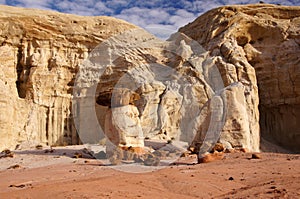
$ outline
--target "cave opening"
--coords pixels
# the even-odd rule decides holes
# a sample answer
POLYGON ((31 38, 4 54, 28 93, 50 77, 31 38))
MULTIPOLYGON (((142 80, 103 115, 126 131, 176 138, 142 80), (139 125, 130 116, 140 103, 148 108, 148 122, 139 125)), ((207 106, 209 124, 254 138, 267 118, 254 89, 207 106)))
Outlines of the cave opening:
POLYGON ((17 56, 17 66, 16 64, 17 78, 16 85, 19 98, 25 98, 26 96, 26 89, 24 89, 24 82, 23 78, 24 78, 22 74, 24 72, 24 68, 21 61, 22 61, 22 46, 20 46, 18 47, 17 56))

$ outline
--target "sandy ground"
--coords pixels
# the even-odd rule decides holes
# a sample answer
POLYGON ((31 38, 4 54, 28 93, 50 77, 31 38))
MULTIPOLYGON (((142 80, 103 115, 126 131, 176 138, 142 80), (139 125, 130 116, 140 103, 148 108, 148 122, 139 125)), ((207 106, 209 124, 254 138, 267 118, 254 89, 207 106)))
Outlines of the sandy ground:
MULTIPOLYGON (((251 159, 252 153, 227 153, 222 160, 207 163, 191 165, 176 165, 164 167, 158 167, 157 171, 149 167, 147 173, 143 168, 139 168, 141 173, 136 173, 120 171, 114 167, 108 166, 107 160, 102 160, 90 159, 88 154, 82 152, 83 146, 54 148, 54 152, 50 153, 45 153, 45 149, 39 150, 15 151, 14 157, 10 157, 0 158, 0 199, 23 198, 136 198, 248 198, 300 198, 300 154, 286 154, 264 153, 260 154, 262 159, 251 159), (73 157, 76 152, 83 154, 83 158, 74 159, 73 157)), ((135 171, 135 167, 133 166, 131 171, 135 171)))

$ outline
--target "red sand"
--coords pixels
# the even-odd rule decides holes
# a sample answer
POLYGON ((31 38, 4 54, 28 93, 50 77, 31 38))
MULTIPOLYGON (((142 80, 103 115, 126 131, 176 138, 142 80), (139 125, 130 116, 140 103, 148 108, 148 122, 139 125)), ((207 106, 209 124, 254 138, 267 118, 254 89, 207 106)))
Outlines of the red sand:
POLYGON ((300 155, 265 153, 261 153, 262 159, 250 159, 252 153, 237 153, 225 154, 225 159, 207 163, 192 165, 187 165, 169 166, 159 170, 150 172, 137 174, 118 171, 102 164, 100 160, 88 159, 81 158, 75 159, 69 157, 53 154, 19 154, 17 153, 14 158, 4 158, 0 159, 0 198, 74 198, 181 198, 244 198, 249 197, 254 198, 300 198, 300 155), (20 168, 8 169, 8 165, 12 166, 18 164, 20 168))

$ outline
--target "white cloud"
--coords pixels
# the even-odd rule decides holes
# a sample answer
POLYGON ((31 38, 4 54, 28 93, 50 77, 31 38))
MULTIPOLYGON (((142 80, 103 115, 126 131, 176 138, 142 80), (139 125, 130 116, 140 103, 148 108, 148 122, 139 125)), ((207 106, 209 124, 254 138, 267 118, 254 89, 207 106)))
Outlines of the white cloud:
MULTIPOLYGON (((49 4, 51 4, 53 0, 44 0, 40 1, 32 0, 16 0, 14 5, 20 7, 33 8, 49 10, 51 9, 51 5, 49 4)), ((10 1, 6 1, 7 4, 10 1)))
POLYGON ((193 21, 196 17, 193 13, 189 12, 185 11, 187 10, 179 9, 181 10, 177 10, 173 16, 169 18, 170 23, 177 27, 178 28, 185 25, 189 22, 193 21))
POLYGON ((203 1, 197 1, 193 2, 194 11, 202 11, 204 12, 211 9, 218 7, 223 5, 223 4, 215 0, 205 0, 203 1))
MULTIPOLYGON (((182 26, 192 21, 201 14, 213 8, 230 4, 236 4, 257 3, 259 0, 192 0, 194 1, 186 0, 178 0, 176 1, 162 0, 108 0, 104 1, 96 0, 0 0, 0 4, 4 4, 25 7, 57 10, 61 12, 71 13, 81 15, 107 15, 123 19, 134 24, 146 29, 147 30, 164 39, 168 33, 172 33, 182 26)), ((262 0, 267 3, 279 3, 285 5, 300 5, 300 0, 262 0)))
POLYGON ((167 21, 170 17, 170 15, 165 11, 159 8, 157 9, 150 9, 146 8, 132 7, 134 8, 124 9, 120 14, 113 16, 122 19, 123 19, 136 25, 140 26, 144 28, 148 25, 151 24, 162 24, 167 21))
POLYGON ((128 1, 124 0, 108 0, 106 3, 107 6, 111 8, 116 8, 125 7, 128 3, 128 1))
POLYGON ((102 2, 97 2, 94 6, 95 9, 99 12, 104 13, 102 14, 106 13, 104 14, 109 14, 113 13, 113 10, 109 8, 102 2))
POLYGON ((176 32, 177 32, 177 27, 173 25, 169 25, 155 24, 149 24, 144 27, 147 31, 162 39, 166 39, 169 38, 170 35, 176 32))
POLYGON ((113 13, 113 10, 107 7, 103 2, 92 0, 88 0, 84 1, 78 0, 73 1, 67 0, 62 0, 64 1, 60 1, 54 6, 60 11, 80 15, 108 15, 113 13))
POLYGON ((177 32, 178 28, 194 20, 196 17, 194 14, 183 9, 179 9, 175 11, 173 15, 169 14, 166 10, 162 8, 157 8, 153 9, 145 8, 133 7, 128 9, 124 9, 120 14, 114 17, 120 18, 139 26, 149 31, 157 36, 161 38, 165 38, 172 33, 177 32))
POLYGON ((183 9, 180 9, 175 12, 175 13, 180 16, 190 18, 190 17, 194 17, 194 14, 183 9))
POLYGON ((139 16, 139 18, 146 21, 150 21, 153 23, 162 23, 166 21, 169 17, 169 14, 164 10, 160 8, 152 8, 154 9, 145 8, 133 7, 131 8, 122 10, 121 13, 116 17, 122 17, 127 18, 125 17, 133 18, 130 16, 139 16))

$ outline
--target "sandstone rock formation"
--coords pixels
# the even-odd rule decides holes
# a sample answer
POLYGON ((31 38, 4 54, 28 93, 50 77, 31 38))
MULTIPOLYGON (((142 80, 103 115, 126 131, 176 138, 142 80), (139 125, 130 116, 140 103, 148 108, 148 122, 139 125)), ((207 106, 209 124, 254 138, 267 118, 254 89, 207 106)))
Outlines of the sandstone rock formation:
MULTIPOLYGON (((80 117, 87 118, 97 111, 85 107, 81 102, 82 97, 87 100, 86 104, 93 104, 93 96, 96 92, 97 103, 107 107, 106 122, 103 128, 114 146, 129 147, 143 147, 143 143, 139 141, 143 139, 173 141, 185 141, 199 152, 203 153, 212 148, 217 141, 221 142, 228 148, 247 148, 254 151, 259 151, 258 116, 249 111, 253 109, 256 114, 258 102, 257 89, 253 88, 240 80, 224 86, 222 75, 218 69, 217 64, 222 56, 210 56, 198 43, 182 34, 175 34, 167 41, 161 41, 143 30, 135 29, 108 39, 101 44, 91 52, 92 56, 80 67, 76 81, 76 85, 79 89, 78 93, 85 93, 84 96, 80 96, 76 102, 82 109, 80 117), (248 101, 244 94, 247 90, 249 94, 248 101)), ((95 119, 90 119, 85 128, 93 125, 95 119)), ((251 74, 252 80, 256 81, 255 74, 251 74)), ((87 140, 92 136, 85 134, 87 140)))
POLYGON ((5 6, 0 6, 0 83, 1 87, 0 108, 0 149, 9 148, 13 148, 18 144, 25 142, 55 145, 78 144, 79 140, 73 121, 74 116, 71 112, 74 80, 80 64, 87 57, 89 52, 102 41, 115 34, 136 27, 126 22, 109 17, 83 17, 58 13, 54 12, 25 9, 5 6))
MULTIPOLYGON (((299 88, 300 48, 300 8, 263 4, 240 6, 229 6, 218 8, 208 12, 197 19, 192 23, 187 25, 179 30, 198 42, 214 56, 220 56, 217 65, 222 74, 225 85, 229 85, 237 81, 241 82, 246 88, 240 95, 241 102, 246 104, 243 115, 249 115, 243 118, 250 122, 247 128, 237 117, 232 117, 232 124, 240 129, 238 132, 243 129, 256 137, 258 129, 258 113, 256 107, 259 100, 255 97, 258 87, 260 106, 259 104, 261 134, 266 139, 275 142, 292 150, 296 150, 300 151, 300 135, 299 88)), ((240 108, 235 111, 242 111, 240 108)))
POLYGON ((97 143, 105 133, 108 139, 107 146, 136 147, 144 147, 144 139, 171 142, 175 145, 193 148, 194 152, 204 153, 212 148, 217 141, 225 148, 246 148, 252 151, 259 151, 260 127, 263 135, 295 150, 299 149, 298 111, 297 70, 299 63, 300 40, 299 27, 300 8, 286 7, 263 4, 243 6, 227 6, 209 11, 171 36, 167 41, 161 41, 145 31, 126 22, 108 17, 83 17, 46 11, 33 11, 12 7, 0 6, 0 83, 1 87, 0 108, 0 149, 13 147, 25 141, 54 145, 85 143, 97 143))

